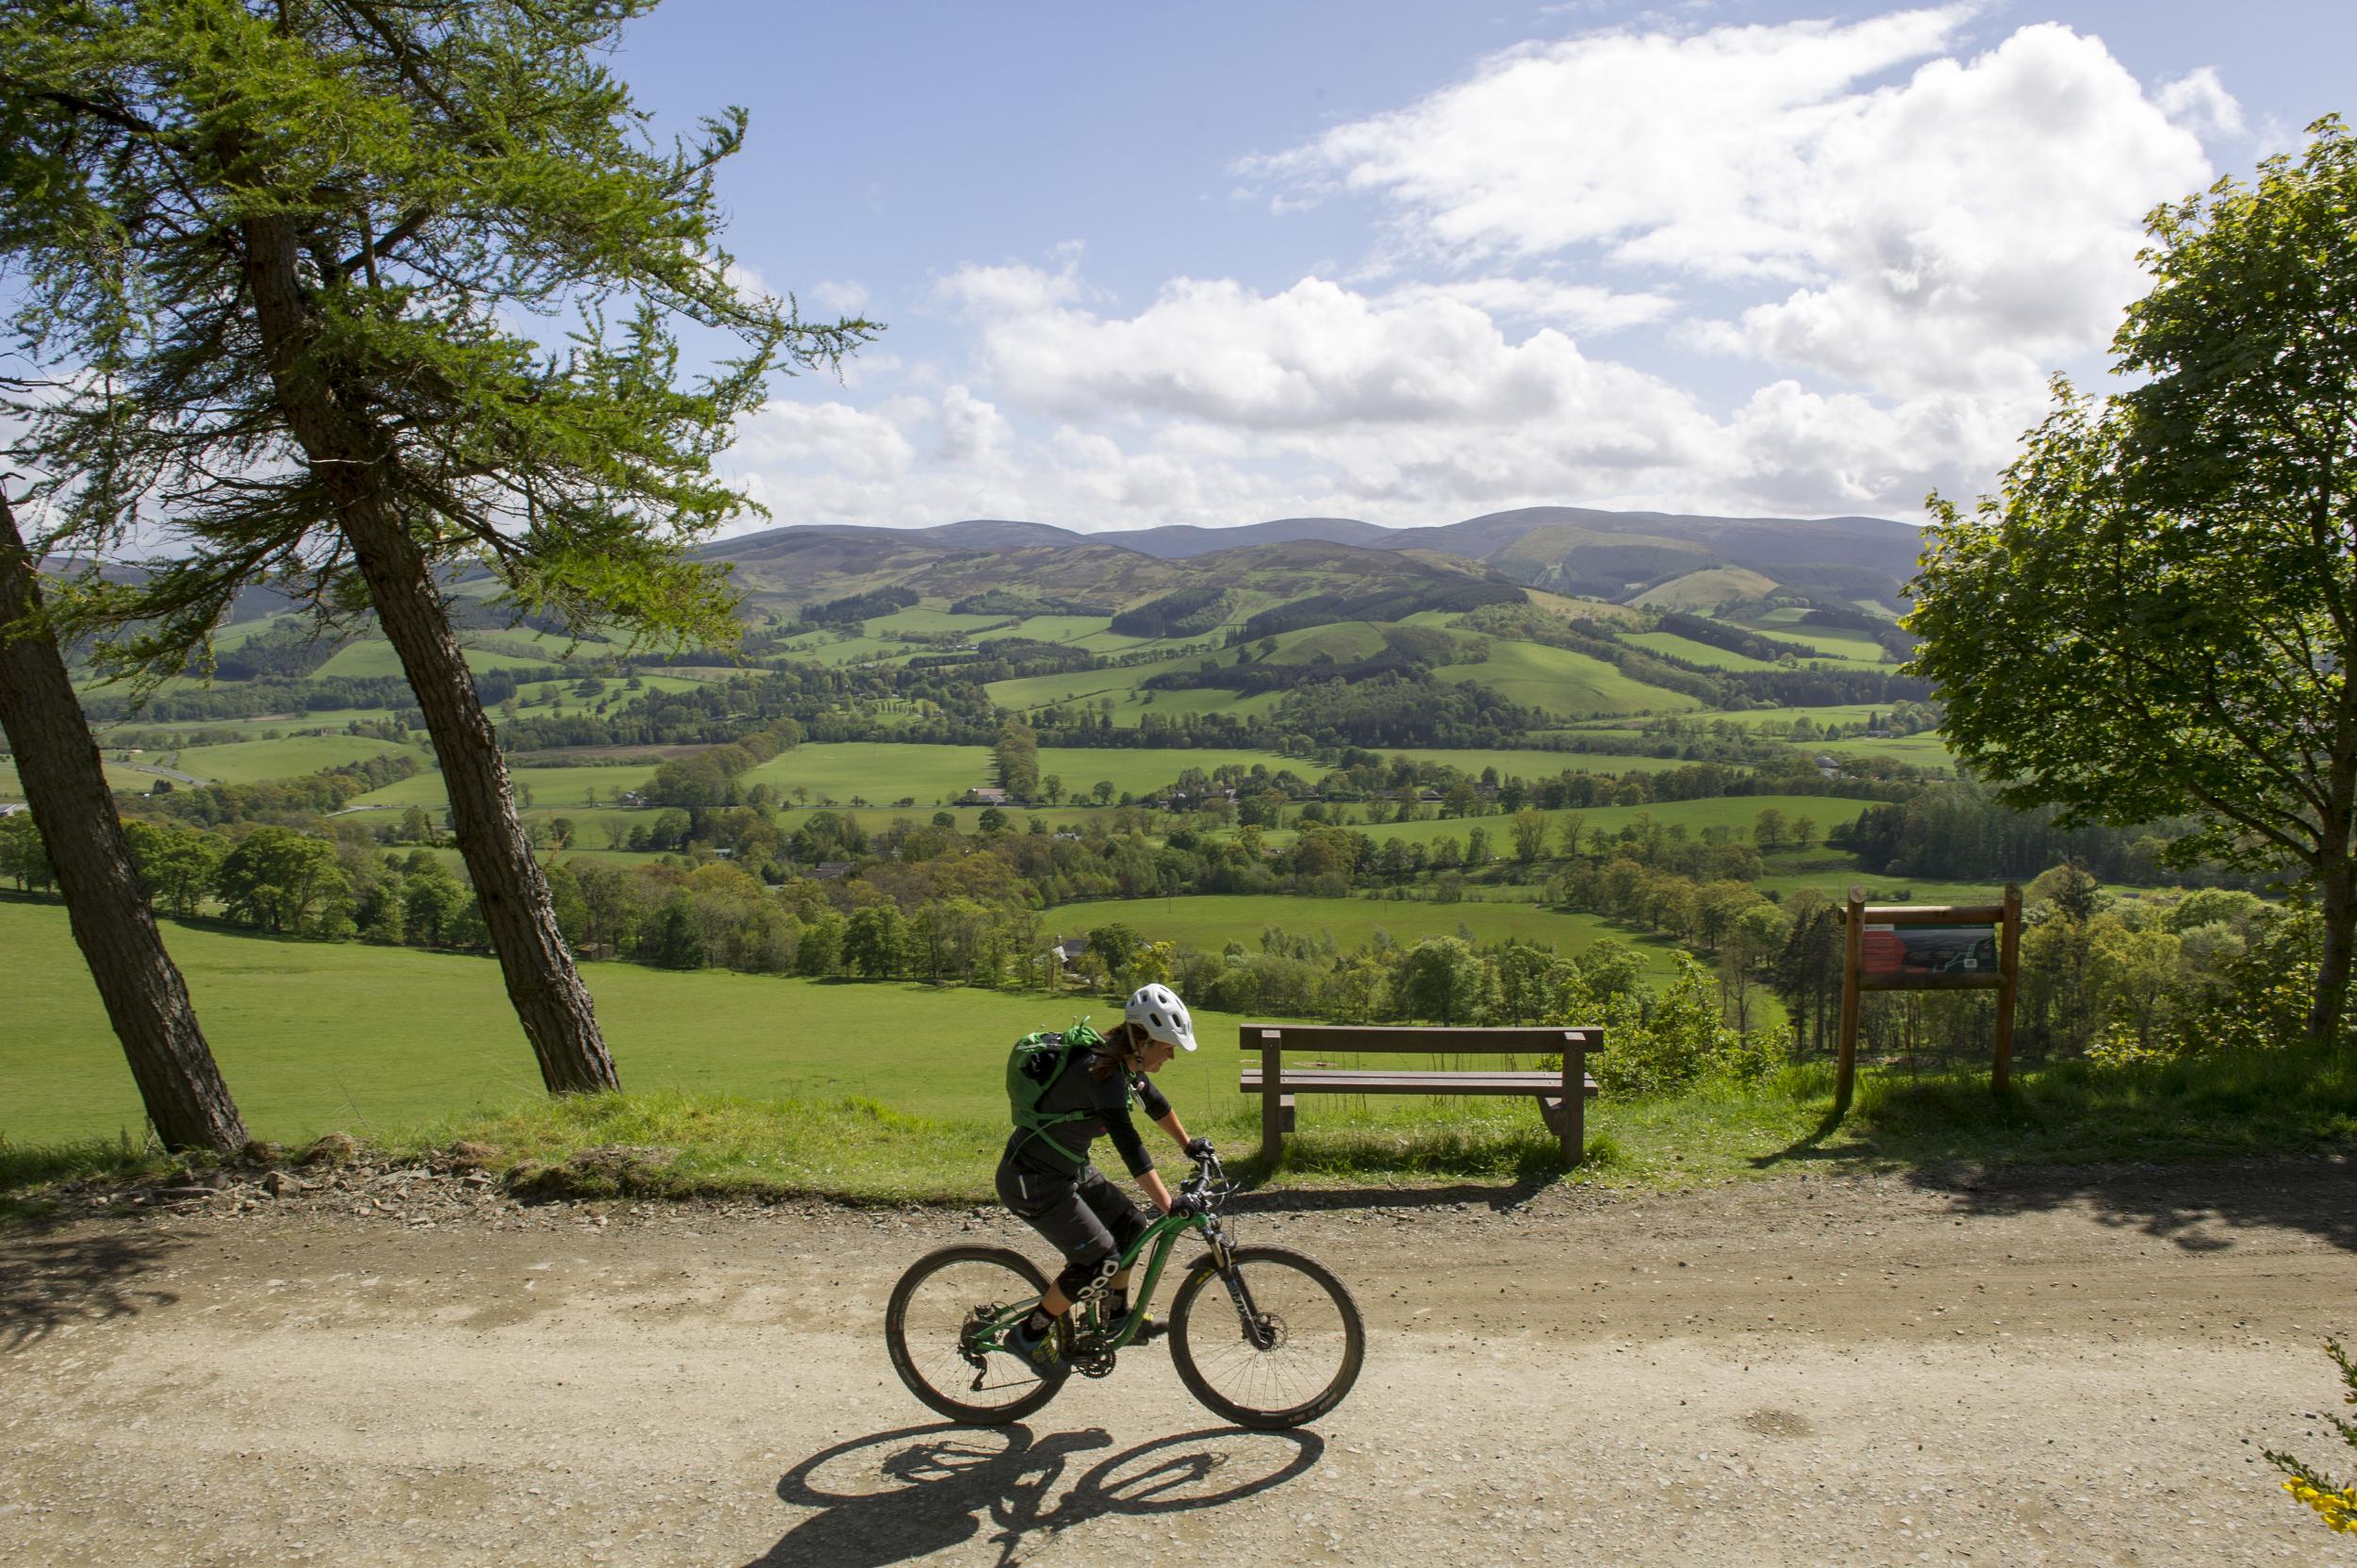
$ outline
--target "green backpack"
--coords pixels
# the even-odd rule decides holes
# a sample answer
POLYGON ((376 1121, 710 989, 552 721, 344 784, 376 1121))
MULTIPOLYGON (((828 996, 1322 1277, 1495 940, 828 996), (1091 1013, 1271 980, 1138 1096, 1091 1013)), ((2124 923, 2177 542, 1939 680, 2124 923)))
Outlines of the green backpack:
MULTIPOLYGON (((1029 1134, 1015 1146, 1021 1148, 1050 1129, 1097 1114, 1092 1109, 1052 1113, 1041 1109, 1043 1098, 1066 1066, 1080 1053, 1105 1043, 1084 1017, 1063 1032, 1037 1032, 1021 1037, 1011 1049, 1006 1070, 1006 1085, 1014 1126, 1029 1134)), ((1070 1151, 1051 1138, 1047 1145, 1063 1158, 1070 1158, 1070 1151)))

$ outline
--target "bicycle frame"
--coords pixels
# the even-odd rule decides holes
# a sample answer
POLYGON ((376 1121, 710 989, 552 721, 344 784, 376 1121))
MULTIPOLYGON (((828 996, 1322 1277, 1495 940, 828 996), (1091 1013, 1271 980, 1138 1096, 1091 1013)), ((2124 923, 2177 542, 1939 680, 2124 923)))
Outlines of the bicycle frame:
MULTIPOLYGON (((1143 1280, 1135 1282, 1129 1294, 1133 1309, 1117 1337, 1101 1339, 1103 1292, 1074 1305, 1066 1320, 1068 1333, 1086 1321, 1091 1347, 1098 1353, 1112 1353, 1130 1345, 1145 1326, 1146 1312, 1169 1258, 1182 1233, 1201 1231, 1218 1267, 1228 1273, 1230 1244, 1215 1212, 1182 1214, 1165 1213, 1155 1218, 1121 1255, 1115 1273, 1130 1272, 1151 1248, 1143 1280)), ((972 1342, 976 1352, 1007 1348, 1003 1338, 1037 1306, 1036 1298, 1000 1312, 972 1342)), ((1230 1272, 1228 1284, 1241 1314, 1251 1320, 1249 1302, 1230 1272)), ((1217 1166, 1215 1163, 1204 1168, 1181 1189, 1191 1194, 1200 1191, 1217 1166)))

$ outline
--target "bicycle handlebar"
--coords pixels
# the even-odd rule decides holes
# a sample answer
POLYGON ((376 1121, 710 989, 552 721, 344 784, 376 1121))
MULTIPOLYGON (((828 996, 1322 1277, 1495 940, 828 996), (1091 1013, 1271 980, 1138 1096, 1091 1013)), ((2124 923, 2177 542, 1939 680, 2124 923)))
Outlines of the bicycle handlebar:
POLYGON ((1196 1167, 1195 1174, 1183 1180, 1180 1184, 1180 1197, 1201 1213, 1215 1213, 1234 1189, 1225 1180, 1224 1169, 1214 1150, 1207 1147, 1193 1156, 1196 1167))

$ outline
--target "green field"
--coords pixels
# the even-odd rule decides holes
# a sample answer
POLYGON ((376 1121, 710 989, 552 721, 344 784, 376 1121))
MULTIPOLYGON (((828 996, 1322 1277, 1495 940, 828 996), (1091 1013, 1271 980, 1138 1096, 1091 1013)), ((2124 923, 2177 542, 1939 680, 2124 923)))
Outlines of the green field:
MULTIPOLYGON (((1748 837, 1758 812, 1772 806, 1788 818, 1805 816, 1815 821, 1820 837, 1835 824, 1852 821, 1872 802, 1828 797, 1788 796, 1744 796, 1655 803, 1641 806, 1612 806, 1541 812, 1550 831, 1549 852, 1553 854, 1563 821, 1578 817, 1584 833, 1598 829, 1616 834, 1644 812, 1665 826, 1682 825, 1697 836, 1704 828, 1728 825, 1748 837)), ((1404 823, 1353 824, 1354 829, 1379 842, 1393 839, 1429 845, 1445 835, 1463 844, 1471 828, 1481 827, 1489 833, 1493 854, 1506 855, 1511 850, 1511 817, 1502 815, 1459 818, 1431 818, 1404 823)), ((1292 842, 1293 830, 1270 834, 1266 841, 1275 847, 1292 842)))
POLYGON ((1339 664, 1351 664, 1379 653, 1387 645, 1380 628, 1370 622, 1360 620, 1314 626, 1278 635, 1278 649, 1267 661, 1278 664, 1315 664, 1322 656, 1339 664))
POLYGON ((1004 626, 1012 618, 1000 615, 955 614, 944 608, 930 608, 920 604, 865 621, 864 631, 874 636, 936 635, 948 633, 972 633, 981 628, 1004 626))
POLYGON ((1654 632, 1636 634, 1623 633, 1619 640, 1634 646, 1711 668, 1750 671, 1772 670, 1782 667, 1773 662, 1761 660, 1669 633, 1654 632))
POLYGON ((1772 629, 1725 622, 1735 629, 1745 631, 1767 640, 1789 645, 1805 663, 1824 663, 1855 668, 1894 668, 1877 640, 1868 633, 1830 627, 1798 625, 1772 629), (1814 656, 1799 652, 1804 648, 1815 650, 1814 656))
POLYGON ((1706 614, 1730 600, 1756 597, 1774 590, 1775 583, 1758 573, 1740 567, 1716 567, 1700 569, 1626 597, 1630 602, 1706 614))
MULTIPOLYGON (((314 672, 315 678, 342 677, 400 677, 404 671, 390 643, 373 635, 338 651, 314 672)), ((469 645, 461 649, 469 668, 478 673, 490 670, 533 668, 562 664, 565 640, 550 638, 545 649, 525 652, 469 645)), ((608 650, 604 644, 583 644, 583 653, 602 654, 608 650)))
POLYGON ((1462 901, 1453 904, 1362 898, 1330 899, 1277 895, 1247 897, 1197 896, 1091 901, 1059 906, 1042 916, 1042 933, 1060 938, 1115 922, 1131 926, 1151 941, 1169 940, 1200 951, 1217 951, 1233 940, 1257 952, 1262 930, 1276 926, 1295 936, 1329 934, 1342 949, 1366 945, 1379 930, 1405 946, 1429 936, 1471 935, 1479 942, 1499 942, 1510 937, 1574 955, 1601 936, 1610 936, 1636 949, 1651 979, 1663 980, 1674 972, 1675 947, 1665 939, 1623 933, 1597 916, 1563 913, 1525 903, 1462 901))
POLYGON ((766 783, 783 800, 794 800, 797 787, 807 790, 812 801, 863 800, 886 803, 907 798, 924 806, 952 802, 971 788, 995 783, 991 751, 988 747, 871 742, 804 745, 786 751, 741 776, 742 784, 766 783))
POLYGON ((1501 780, 1518 776, 1527 781, 1555 778, 1565 772, 1615 774, 1661 772, 1688 766, 1684 759, 1588 752, 1521 750, 1445 750, 1410 748, 1383 751, 1386 759, 1403 755, 1419 762, 1431 762, 1455 767, 1476 780, 1485 768, 1495 767, 1501 780))
MULTIPOLYGON (((166 940, 188 980, 208 1039, 255 1135, 290 1143, 337 1128, 357 1133, 539 1098, 539 1078, 491 960, 349 944, 299 943, 165 924, 166 940)), ((679 974, 616 963, 585 966, 605 1035, 627 1087, 835 1100, 854 1095, 923 1114, 1003 1117, 1006 1046, 1021 1033, 1092 1013, 1101 1024, 1119 1010, 1102 999, 754 977, 717 971, 679 974)), ((10 954, 10 1026, 0 1032, 0 1135, 16 1144, 112 1136, 143 1120, 129 1072, 58 906, 0 899, 0 949, 10 954)), ((1161 1081, 1191 1105, 1234 1105, 1236 1016, 1196 1013, 1198 1033, 1211 1046, 1167 1069, 1161 1081)))
MULTIPOLYGON (((522 791, 529 786, 532 805, 541 808, 559 808, 585 803, 593 788, 601 801, 613 801, 620 791, 643 785, 655 770, 652 763, 628 766, 551 767, 511 767, 510 777, 521 804, 522 791)), ((354 807, 403 807, 417 805, 438 811, 448 804, 439 771, 428 769, 410 778, 354 799, 354 807)))
POLYGON ((1036 616, 1025 619, 1014 633, 992 635, 1019 635, 1035 641, 1081 645, 1105 652, 1143 645, 1145 640, 1111 633, 1108 629, 1108 618, 1081 616, 1036 616))
POLYGON ((373 737, 336 734, 332 735, 289 735, 274 740, 255 739, 184 750, 176 753, 147 753, 138 760, 168 766, 216 783, 235 784, 296 778, 341 765, 385 755, 406 754, 424 762, 428 754, 420 748, 373 737))
MULTIPOLYGON (((150 790, 160 775, 108 758, 103 764, 109 790, 118 794, 143 794, 150 790)), ((25 800, 22 784, 11 758, 0 755, 0 801, 14 802, 25 800)))
POLYGON ((1955 763, 1941 735, 1929 732, 1910 736, 1843 739, 1810 743, 1810 750, 1844 758, 1890 757, 1915 767, 1941 773, 1952 771, 1955 763))
MULTIPOLYGON (((1223 713, 1241 718, 1273 711, 1285 695, 1276 691, 1243 698, 1218 687, 1144 692, 1140 683, 1156 673, 1178 668, 1193 669, 1204 654, 1194 653, 1121 668, 1045 675, 991 683, 984 687, 994 704, 1019 711, 1051 705, 1082 702, 1094 707, 1101 699, 1110 698, 1114 701, 1113 718, 1116 727, 1137 728, 1148 712, 1170 718, 1190 714, 1223 713)), ((1088 639, 1080 639, 1082 646, 1096 646, 1088 639)))
POLYGON ((1061 672, 990 683, 985 688, 995 705, 1019 710, 1085 700, 1093 703, 1099 698, 1112 696, 1118 705, 1137 702, 1140 683, 1155 674, 1177 668, 1193 668, 1203 655, 1188 654, 1114 668, 1061 672))
POLYGON ((1492 642, 1489 659, 1481 664, 1446 666, 1433 671, 1435 679, 1453 684, 1473 684, 1488 687, 1508 701, 1567 718, 1604 714, 1686 712, 1701 706, 1700 699, 1637 682, 1611 666, 1590 655, 1538 643, 1501 640, 1492 642))
POLYGON ((1254 751, 1067 748, 1043 747, 1038 751, 1038 767, 1043 779, 1051 774, 1061 778, 1068 794, 1085 792, 1098 780, 1112 781, 1116 793, 1144 794, 1174 784, 1183 770, 1195 767, 1207 772, 1223 766, 1265 767, 1271 774, 1289 769, 1303 780, 1313 783, 1328 770, 1312 760, 1290 757, 1277 752, 1254 751))

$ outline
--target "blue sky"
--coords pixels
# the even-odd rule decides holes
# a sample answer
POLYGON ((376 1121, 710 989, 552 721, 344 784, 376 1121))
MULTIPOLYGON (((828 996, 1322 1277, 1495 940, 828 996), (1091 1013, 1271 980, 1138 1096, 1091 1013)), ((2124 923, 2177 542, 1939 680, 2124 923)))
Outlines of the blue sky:
POLYGON ((2141 290, 2134 259, 2145 210, 2299 143, 2310 120, 2343 108, 2357 7, 1996 3, 1891 10, 1773 5, 946 4, 818 8, 674 0, 631 31, 616 64, 664 125, 728 102, 750 108, 751 145, 725 174, 732 248, 751 275, 816 314, 861 311, 890 325, 845 375, 783 381, 729 461, 777 520, 913 525, 995 515, 1095 529, 1343 514, 1402 526, 1542 503, 1775 514, 1916 516, 1924 492, 1986 489, 2058 371, 2099 383, 2118 310, 2141 290))

